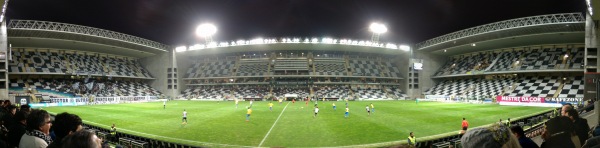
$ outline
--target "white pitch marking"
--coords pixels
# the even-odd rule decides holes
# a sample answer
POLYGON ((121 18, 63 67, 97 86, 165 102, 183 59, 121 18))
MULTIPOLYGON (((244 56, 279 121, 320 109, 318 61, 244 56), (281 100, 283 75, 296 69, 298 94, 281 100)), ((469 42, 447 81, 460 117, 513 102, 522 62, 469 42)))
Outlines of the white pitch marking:
POLYGON ((264 142, 270 133, 271 131, 274 127, 278 121, 285 110, 289 104, 289 102, 288 102, 278 117, 268 132, 262 140, 258 146, 259 147, 261 147, 264 142))

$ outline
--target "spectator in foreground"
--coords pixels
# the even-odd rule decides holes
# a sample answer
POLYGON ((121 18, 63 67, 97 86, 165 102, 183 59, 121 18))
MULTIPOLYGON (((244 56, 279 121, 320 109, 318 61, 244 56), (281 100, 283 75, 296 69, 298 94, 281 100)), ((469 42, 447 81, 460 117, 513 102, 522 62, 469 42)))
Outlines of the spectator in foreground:
POLYGON ((29 114, 30 113, 22 110, 15 114, 15 118, 14 118, 17 123, 10 127, 8 127, 9 132, 7 138, 8 136, 8 142, 10 147, 18 147, 20 142, 21 138, 26 131, 26 121, 28 117, 29 114))
POLYGON ((533 141, 525 136, 524 131, 521 126, 516 125, 511 127, 511 131, 515 136, 518 140, 521 147, 524 148, 539 148, 539 146, 533 141))
POLYGON ((62 140, 62 144, 61 148, 101 148, 102 146, 102 139, 98 138, 94 132, 87 130, 82 130, 75 132, 67 136, 62 140))
POLYGON ((473 129, 468 131, 462 136, 461 140, 461 144, 463 148, 516 148, 520 147, 519 143, 516 137, 511 133, 509 128, 502 124, 494 124, 489 127, 482 127, 473 129))
POLYGON ((584 144, 587 139, 589 139, 589 134, 590 128, 586 119, 579 117, 579 113, 574 109, 570 109, 566 111, 566 115, 573 123, 575 132, 578 137, 581 144, 584 144))
POLYGON ((22 135, 19 145, 20 148, 46 148, 53 141, 50 136, 50 129, 52 125, 52 122, 50 118, 50 114, 44 110, 32 110, 26 121, 27 125, 27 129, 26 133, 22 135))
POLYGON ((542 136, 543 142, 540 147, 543 148, 577 148, 575 142, 579 143, 579 140, 572 140, 571 136, 572 137, 574 133, 574 129, 573 124, 569 118, 563 116, 559 116, 548 120, 545 124, 545 130, 542 136))
POLYGON ((54 142, 47 147, 50 148, 60 148, 62 144, 62 139, 69 135, 82 129, 83 129, 82 124, 82 120, 79 116, 65 112, 55 116, 55 120, 53 125, 54 132, 56 136, 55 142, 54 142))

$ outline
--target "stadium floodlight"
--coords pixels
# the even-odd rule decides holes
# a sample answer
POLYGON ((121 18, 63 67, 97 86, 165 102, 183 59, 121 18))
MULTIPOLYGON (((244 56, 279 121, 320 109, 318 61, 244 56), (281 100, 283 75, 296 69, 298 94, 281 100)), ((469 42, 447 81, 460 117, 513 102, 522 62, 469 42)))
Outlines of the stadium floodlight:
POLYGON ((206 43, 208 43, 212 42, 212 35, 214 35, 216 33, 217 29, 213 24, 212 24, 207 23, 199 25, 196 29, 196 34, 201 37, 204 37, 206 41, 206 43))
POLYGON ((379 38, 381 34, 387 32, 388 29, 387 28, 384 24, 376 23, 371 23, 370 27, 369 25, 369 29, 372 33, 373 32, 371 40, 371 42, 375 43, 379 42, 379 38))
POLYGON ((176 47, 175 50, 177 52, 182 52, 187 50, 187 47, 185 46, 178 46, 180 47, 176 47))
POLYGON ((404 51, 410 51, 410 46, 406 45, 400 45, 399 48, 400 49, 404 51))

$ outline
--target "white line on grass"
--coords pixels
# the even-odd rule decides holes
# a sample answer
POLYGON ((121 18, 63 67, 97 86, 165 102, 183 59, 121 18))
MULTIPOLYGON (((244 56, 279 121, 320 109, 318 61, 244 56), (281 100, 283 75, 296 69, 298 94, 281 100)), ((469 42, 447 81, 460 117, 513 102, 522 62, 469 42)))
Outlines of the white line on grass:
POLYGON ((261 147, 264 142, 274 127, 278 121, 285 110, 289 104, 289 102, 288 102, 278 117, 270 129, 262 140, 258 146, 259 147, 261 147))

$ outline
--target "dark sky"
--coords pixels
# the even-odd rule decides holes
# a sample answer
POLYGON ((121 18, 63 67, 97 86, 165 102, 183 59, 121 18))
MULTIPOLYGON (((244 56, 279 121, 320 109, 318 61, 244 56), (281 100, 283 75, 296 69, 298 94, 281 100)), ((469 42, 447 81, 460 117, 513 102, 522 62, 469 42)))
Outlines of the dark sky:
POLYGON ((381 41, 388 42, 413 44, 445 34, 476 26, 514 18, 556 13, 585 12, 585 0, 10 0, 6 15, 8 19, 18 19, 39 20, 68 23, 94 27, 120 32, 152 40, 171 45, 189 45, 203 41, 193 33, 198 25, 205 22, 211 22, 217 26, 218 30, 217 34, 213 37, 215 41, 229 41, 241 39, 280 37, 323 37, 344 38, 364 40, 370 40, 371 34, 368 30, 368 25, 372 22, 376 21, 384 23, 388 26, 389 31, 381 36, 381 41))

